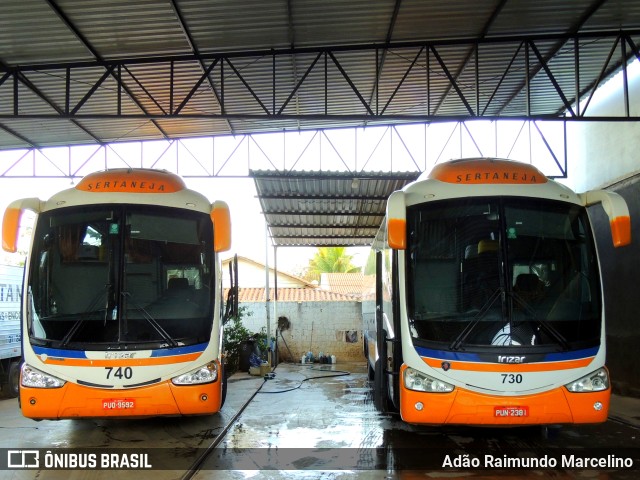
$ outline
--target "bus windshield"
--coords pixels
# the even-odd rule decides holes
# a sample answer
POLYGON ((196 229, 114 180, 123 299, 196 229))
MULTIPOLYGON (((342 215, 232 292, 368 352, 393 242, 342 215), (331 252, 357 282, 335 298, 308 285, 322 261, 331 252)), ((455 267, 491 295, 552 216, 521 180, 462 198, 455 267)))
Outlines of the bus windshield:
POLYGON ((34 242, 28 282, 29 307, 28 334, 32 343, 57 348, 92 350, 117 349, 145 349, 184 346, 207 342, 211 335, 213 308, 213 262, 212 227, 208 214, 155 206, 137 205, 100 205, 58 209, 40 215, 34 231, 34 242))
POLYGON ((414 344, 441 349, 480 352, 498 348, 523 349, 545 351, 564 351, 592 347, 599 344, 601 328, 601 303, 597 259, 585 209, 577 205, 549 200, 509 197, 472 197, 417 205, 409 208, 407 214, 408 241, 407 254, 408 315, 414 344))

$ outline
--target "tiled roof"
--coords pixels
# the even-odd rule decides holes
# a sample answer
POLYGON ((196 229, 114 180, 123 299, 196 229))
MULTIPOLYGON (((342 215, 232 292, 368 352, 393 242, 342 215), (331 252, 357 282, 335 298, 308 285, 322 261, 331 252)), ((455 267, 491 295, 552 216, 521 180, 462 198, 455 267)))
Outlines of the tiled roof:
MULTIPOLYGON (((335 292, 324 290, 308 288, 278 288, 278 301, 285 302, 302 302, 357 301, 358 299, 352 295, 347 295, 335 292)), ((265 302, 265 297, 264 288, 239 288, 239 303, 246 302, 265 302)), ((270 289, 270 299, 273 301, 276 297, 274 289, 270 289)), ((226 288, 224 293, 225 299, 228 291, 226 288)))
POLYGON ((374 275, 365 275, 360 272, 355 273, 326 273, 322 274, 321 287, 323 289, 345 294, 362 296, 367 292, 374 289, 375 277, 374 275))
POLYGON ((321 277, 321 288, 335 292, 347 294, 354 294, 361 295, 364 287, 364 275, 360 272, 355 273, 323 273, 321 277))

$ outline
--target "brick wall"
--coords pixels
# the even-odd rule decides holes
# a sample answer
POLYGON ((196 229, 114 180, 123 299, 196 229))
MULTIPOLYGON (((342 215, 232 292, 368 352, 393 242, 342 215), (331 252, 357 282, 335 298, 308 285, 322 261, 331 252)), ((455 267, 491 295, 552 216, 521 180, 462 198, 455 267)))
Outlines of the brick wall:
MULTIPOLYGON (((273 337, 278 323, 278 317, 286 317, 290 323, 290 327, 282 332, 282 337, 278 334, 278 347, 280 361, 291 361, 300 362, 302 354, 311 351, 315 357, 321 352, 327 355, 335 355, 337 362, 344 361, 362 360, 362 318, 360 302, 353 301, 349 302, 277 302, 277 311, 274 319, 273 302, 270 306, 271 316, 270 321, 273 337)), ((260 332, 266 325, 266 311, 264 303, 241 302, 240 306, 245 307, 250 315, 243 317, 243 323, 251 332, 260 332)))

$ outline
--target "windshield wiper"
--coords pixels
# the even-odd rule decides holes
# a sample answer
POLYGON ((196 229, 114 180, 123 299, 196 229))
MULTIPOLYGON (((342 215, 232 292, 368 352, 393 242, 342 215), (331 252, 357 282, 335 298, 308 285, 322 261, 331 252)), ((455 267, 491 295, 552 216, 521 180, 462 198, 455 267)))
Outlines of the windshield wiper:
POLYGON ((471 332, 482 319, 495 302, 501 295, 503 291, 502 288, 497 288, 494 292, 476 315, 467 325, 464 329, 449 346, 449 350, 458 350, 465 342, 471 332))
POLYGON ((123 297, 128 297, 129 301, 136 309, 142 313, 143 317, 155 330, 161 337, 173 347, 177 347, 179 345, 177 341, 171 337, 157 321, 141 306, 136 303, 133 299, 132 295, 126 291, 122 292, 123 297))
POLYGON ((568 351, 570 348, 569 344, 565 337, 551 324, 547 321, 541 318, 539 318, 533 308, 519 295, 515 292, 508 292, 508 294, 517 303, 532 317, 534 321, 538 323, 540 327, 549 333, 564 350, 564 351, 568 351))
MULTIPOLYGON (((65 315, 67 317, 71 317, 75 316, 80 315, 80 318, 75 322, 67 333, 63 338, 60 345, 63 347, 67 345, 75 335, 78 331, 86 319, 90 316, 99 313, 103 312, 103 309, 95 309, 96 306, 100 301, 105 294, 105 290, 100 290, 96 295, 92 301, 87 309, 83 312, 79 314, 65 315)), ((108 288, 108 285, 105 287, 108 288)))

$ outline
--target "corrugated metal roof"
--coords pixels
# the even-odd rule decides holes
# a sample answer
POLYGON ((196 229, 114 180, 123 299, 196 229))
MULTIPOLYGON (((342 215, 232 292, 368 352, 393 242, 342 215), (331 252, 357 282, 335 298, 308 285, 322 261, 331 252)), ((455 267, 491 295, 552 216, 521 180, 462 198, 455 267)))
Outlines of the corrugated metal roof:
POLYGON ((265 216, 274 246, 356 246, 370 245, 385 214, 386 200, 391 193, 417 178, 420 172, 389 173, 373 172, 297 172, 250 171, 254 179, 262 210, 265 216))
MULTIPOLYGON (((585 112, 570 112, 576 98, 587 98, 601 82, 640 52, 640 2, 577 0, 562 3, 555 0, 251 0, 4 0, 0 5, 0 150, 6 149, 310 129, 473 118, 579 118, 585 112)), ((255 171, 253 175, 274 245, 369 245, 383 216, 386 197, 416 177, 418 173, 405 174, 255 171)))
POLYGON ((4 0, 0 5, 0 149, 304 129, 485 116, 562 116, 568 103, 575 101, 577 84, 580 96, 589 95, 602 73, 607 77, 623 63, 619 43, 609 64, 605 59, 622 32, 628 59, 637 54, 633 47, 640 43, 640 2, 577 0, 562 3, 555 0, 293 0, 165 0, 4 0), (576 44, 579 48, 579 75, 576 79, 576 44), (532 44, 538 49, 542 60, 534 54, 532 44))

